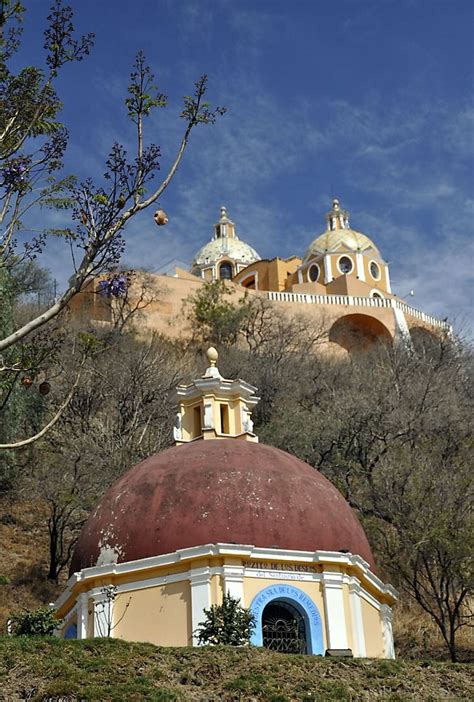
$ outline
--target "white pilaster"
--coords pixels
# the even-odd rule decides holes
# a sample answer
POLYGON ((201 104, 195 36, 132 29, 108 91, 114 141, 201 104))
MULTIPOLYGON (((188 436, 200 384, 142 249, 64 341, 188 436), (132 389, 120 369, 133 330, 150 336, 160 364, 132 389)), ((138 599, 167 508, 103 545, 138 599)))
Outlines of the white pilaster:
POLYGON ((339 572, 324 571, 322 577, 324 596, 324 602, 326 618, 327 649, 347 649, 348 645, 344 610, 343 587, 343 574, 339 572))
POLYGON ((205 620, 204 609, 209 609, 211 605, 211 591, 210 582, 211 572, 209 567, 202 567, 200 568, 191 569, 190 573, 191 593, 192 623, 192 638, 194 647, 198 645, 198 641, 197 630, 200 623, 205 620))
POLYGON ((409 330, 405 316, 403 311, 396 306, 396 300, 392 300, 394 316, 395 320, 395 340, 401 343, 408 348, 411 348, 412 344, 409 330))
POLYGON ((234 598, 243 602, 243 590, 244 568, 243 566, 224 565, 223 568, 224 590, 225 594, 230 595, 234 598))
POLYGON ((203 429, 210 429, 214 428, 214 425, 212 409, 212 404, 209 402, 204 402, 204 420, 203 429))
POLYGON ((77 639, 83 639, 87 638, 88 622, 88 592, 79 594, 77 600, 77 639))
POLYGON ((388 293, 391 293, 391 285, 390 281, 389 270, 388 265, 385 266, 386 285, 386 286, 388 293))
POLYGON ((392 608, 385 604, 380 606, 380 614, 385 657, 389 659, 394 659, 395 655, 392 624, 392 608))
POLYGON ((353 640, 353 653, 355 657, 365 657, 366 653, 365 636, 363 624, 362 609, 360 595, 361 587, 359 583, 355 582, 351 582, 349 585, 349 600, 350 604, 353 640))
POLYGON ((331 258, 329 255, 325 255, 324 258, 324 264, 325 284, 326 284, 330 283, 333 279, 332 268, 331 258))
POLYGON ((364 267, 363 255, 360 253, 356 253, 356 266, 357 276, 360 280, 365 281, 366 279, 364 267))

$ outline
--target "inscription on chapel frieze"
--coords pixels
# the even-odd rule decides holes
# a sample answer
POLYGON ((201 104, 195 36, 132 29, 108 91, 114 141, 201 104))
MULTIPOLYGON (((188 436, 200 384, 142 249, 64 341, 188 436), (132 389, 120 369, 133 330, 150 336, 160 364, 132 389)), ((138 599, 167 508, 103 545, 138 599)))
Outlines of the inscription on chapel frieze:
POLYGON ((243 561, 243 567, 261 570, 287 571, 294 572, 310 573, 319 572, 319 567, 311 565, 306 565, 264 562, 252 561, 243 561))

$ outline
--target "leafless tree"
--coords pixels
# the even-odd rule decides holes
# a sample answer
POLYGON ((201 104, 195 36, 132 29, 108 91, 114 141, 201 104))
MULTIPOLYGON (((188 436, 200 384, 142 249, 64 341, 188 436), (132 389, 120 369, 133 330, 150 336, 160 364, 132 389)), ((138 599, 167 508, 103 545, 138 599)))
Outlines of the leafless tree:
MULTIPOLYGON (((30 467, 23 480, 23 490, 26 495, 38 497, 48 504, 49 561, 48 577, 55 581, 67 565, 80 530, 91 509, 104 492, 123 472, 142 459, 169 446, 172 442, 173 409, 169 400, 170 391, 189 370, 193 363, 193 356, 167 340, 156 337, 143 342, 123 334, 111 340, 110 336, 101 344, 96 335, 92 337, 97 351, 87 357, 76 391, 56 424, 42 441, 35 444, 30 467)), ((75 374, 73 363, 63 370, 63 377, 57 377, 57 394, 62 395, 60 383, 67 383, 68 372, 75 374)))
POLYGON ((396 585, 417 602, 435 621, 454 661, 457 656, 457 633, 472 624, 470 606, 473 594, 472 554, 474 545, 472 515, 473 483, 470 469, 472 446, 472 354, 459 344, 441 337, 428 348, 409 350, 386 346, 342 361, 315 361, 311 371, 305 363, 296 370, 299 376, 286 400, 260 430, 261 438, 292 452, 321 470, 336 484, 360 515, 386 573, 390 573, 396 585))

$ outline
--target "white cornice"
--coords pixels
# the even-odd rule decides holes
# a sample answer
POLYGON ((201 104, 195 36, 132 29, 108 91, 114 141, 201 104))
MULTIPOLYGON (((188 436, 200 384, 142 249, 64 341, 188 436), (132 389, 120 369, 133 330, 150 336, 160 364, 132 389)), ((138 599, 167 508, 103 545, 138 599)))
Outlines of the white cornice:
MULTIPOLYGON (((332 565, 340 567, 352 567, 356 569, 357 577, 363 579, 377 592, 394 600, 398 599, 398 593, 391 585, 385 584, 371 571, 369 565, 364 559, 357 555, 332 551, 309 551, 287 550, 276 548, 257 547, 252 545, 218 543, 197 546, 178 550, 170 553, 118 564, 107 564, 100 566, 85 568, 71 576, 68 581, 66 590, 58 599, 55 604, 56 609, 63 606, 81 584, 100 578, 107 579, 114 576, 131 575, 135 573, 143 575, 139 581, 146 581, 146 573, 158 568, 177 565, 181 563, 191 568, 190 561, 200 558, 209 558, 217 556, 230 556, 257 561, 292 562, 296 561, 302 563, 332 565)), ((188 573, 176 574, 182 577, 189 577, 188 573)), ((175 576, 162 576, 170 578, 175 576)))
POLYGON ((199 398, 205 395, 215 395, 236 398, 242 396, 248 404, 257 404, 260 398, 256 396, 257 388, 241 379, 230 380, 220 377, 209 377, 205 378, 198 378, 192 384, 186 385, 178 385, 172 397, 175 404, 183 399, 190 400, 199 398))

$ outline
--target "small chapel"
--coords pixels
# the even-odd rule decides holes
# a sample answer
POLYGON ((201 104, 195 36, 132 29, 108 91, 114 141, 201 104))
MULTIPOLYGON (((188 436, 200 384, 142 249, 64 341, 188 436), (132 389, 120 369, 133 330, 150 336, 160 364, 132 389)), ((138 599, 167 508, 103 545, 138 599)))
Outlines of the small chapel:
POLYGON ((150 457, 130 469, 104 495, 83 528, 73 555, 67 588, 55 604, 55 614, 61 621, 60 636, 67 638, 111 637, 166 646, 198 646, 197 631, 211 605, 220 604, 225 593, 233 596, 254 613, 256 624, 250 643, 277 651, 316 655, 352 655, 356 657, 393 658, 392 608, 398 597, 394 589, 380 579, 364 530, 345 498, 320 472, 288 453, 259 442, 252 423, 252 411, 259 400, 256 388, 241 379, 225 379, 219 372, 217 351, 213 347, 207 351, 208 366, 201 378, 176 388, 175 446, 150 457))

